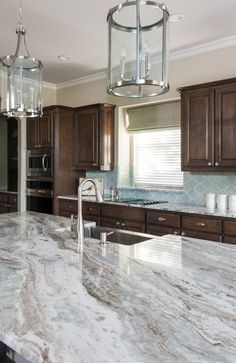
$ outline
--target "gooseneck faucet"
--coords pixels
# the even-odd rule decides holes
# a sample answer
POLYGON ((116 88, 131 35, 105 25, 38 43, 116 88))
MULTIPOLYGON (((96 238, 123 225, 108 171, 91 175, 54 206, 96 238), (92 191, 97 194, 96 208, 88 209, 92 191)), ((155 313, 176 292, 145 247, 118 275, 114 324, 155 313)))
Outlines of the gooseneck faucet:
POLYGON ((102 203, 103 201, 102 195, 101 194, 98 188, 97 184, 93 179, 87 178, 86 178, 79 184, 78 189, 78 215, 77 224, 78 240, 80 241, 84 240, 84 228, 83 224, 82 207, 82 193, 84 185, 88 182, 91 182, 94 186, 95 190, 96 200, 98 203, 102 203))

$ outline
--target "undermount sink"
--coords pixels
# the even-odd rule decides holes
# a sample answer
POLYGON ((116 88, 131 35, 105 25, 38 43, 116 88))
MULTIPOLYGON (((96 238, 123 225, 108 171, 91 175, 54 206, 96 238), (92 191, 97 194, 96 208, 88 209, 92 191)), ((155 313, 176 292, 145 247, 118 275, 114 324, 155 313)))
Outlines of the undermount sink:
POLYGON ((107 241, 109 242, 116 243, 129 246, 132 245, 146 241, 154 238, 154 236, 142 233, 127 231, 119 230, 106 227, 91 227, 89 228, 85 228, 85 237, 93 238, 95 239, 100 239, 100 233, 104 232, 107 233, 107 241))

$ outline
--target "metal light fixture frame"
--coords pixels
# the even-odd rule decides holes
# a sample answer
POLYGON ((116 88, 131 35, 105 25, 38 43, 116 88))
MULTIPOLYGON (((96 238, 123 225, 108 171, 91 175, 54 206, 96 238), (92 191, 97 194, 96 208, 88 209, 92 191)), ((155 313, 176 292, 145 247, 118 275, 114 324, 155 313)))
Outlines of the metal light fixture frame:
MULTIPOLYGON (((42 115, 42 75, 43 65, 41 61, 36 58, 31 57, 28 50, 25 37, 26 31, 22 19, 22 0, 19 0, 19 18, 16 30, 17 38, 17 42, 15 54, 6 56, 0 58, 0 65, 7 70, 7 80, 5 106, 0 112, 9 117, 37 117, 42 115), (16 101, 16 87, 15 78, 20 79, 21 88, 21 93, 16 101), (28 82, 28 91, 27 95, 23 95, 23 83, 25 86, 28 82), (34 100, 34 92, 36 88, 33 84, 37 84, 37 93, 36 100, 34 100), (38 72, 38 79, 28 76, 35 73, 38 72), (20 54, 22 45, 24 48, 24 55, 20 54), (23 72, 27 74, 28 77, 24 80, 23 72), (18 75, 16 70, 20 71, 20 76, 18 75), (31 99, 29 101, 29 95, 31 95, 31 99), (27 97, 28 95, 28 105, 27 102, 27 97), (32 65, 25 65, 30 63, 32 65)), ((3 104, 3 99, 1 101, 3 104)))
POLYGON ((145 0, 131 0, 133 1, 126 0, 125 2, 110 9, 108 13, 107 19, 109 31, 108 42, 108 50, 109 54, 108 59, 108 81, 107 92, 112 95, 117 96, 131 98, 142 98, 161 95, 169 91, 169 84, 167 78, 167 58, 168 54, 167 43, 167 23, 170 15, 166 6, 155 1, 145 0), (112 29, 115 29, 129 33, 136 33, 136 76, 132 79, 126 80, 121 76, 121 80, 113 83, 112 81, 112 62, 111 58, 112 46, 112 29), (140 48, 140 40, 141 32, 150 31, 161 27, 163 28, 162 37, 162 78, 160 81, 156 80, 148 79, 149 73, 144 77, 140 77, 140 65, 139 58, 141 49, 140 48), (154 7, 162 10, 162 18, 155 22, 149 25, 141 26, 140 21, 140 7, 141 5, 154 7), (129 6, 136 6, 136 27, 126 26, 120 24, 115 21, 113 15, 129 6), (120 88, 128 86, 153 86, 153 92, 147 96, 139 95, 135 94, 127 95, 116 94, 115 90, 118 89, 120 94, 120 88))

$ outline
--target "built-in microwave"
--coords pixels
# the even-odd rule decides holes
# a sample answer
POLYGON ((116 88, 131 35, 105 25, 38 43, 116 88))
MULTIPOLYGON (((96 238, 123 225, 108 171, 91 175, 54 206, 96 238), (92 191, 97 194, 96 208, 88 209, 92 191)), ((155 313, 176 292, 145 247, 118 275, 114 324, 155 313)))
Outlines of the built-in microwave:
POLYGON ((39 150, 28 150, 27 153, 27 177, 53 177, 53 151, 50 149, 41 149, 39 150))

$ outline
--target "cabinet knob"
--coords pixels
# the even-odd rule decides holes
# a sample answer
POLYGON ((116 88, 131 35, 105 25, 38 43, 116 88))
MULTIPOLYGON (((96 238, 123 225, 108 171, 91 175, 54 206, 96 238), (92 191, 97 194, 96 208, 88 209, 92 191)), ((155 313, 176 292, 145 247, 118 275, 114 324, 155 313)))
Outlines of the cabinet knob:
POLYGON ((93 211, 93 208, 89 208, 86 210, 90 211, 93 211))
POLYGON ((219 166, 219 162, 215 162, 215 166, 219 166))
POLYGON ((175 235, 178 235, 178 232, 176 231, 175 230, 173 234, 175 235))
POLYGON ((123 221, 121 224, 122 227, 125 227, 126 225, 123 221))
POLYGON ((72 207, 72 205, 70 205, 67 207, 71 209, 72 207))
POLYGON ((93 162, 93 166, 96 166, 98 164, 94 163, 93 162))
POLYGON ((120 222, 118 221, 114 224, 117 226, 121 225, 120 224, 120 222))
POLYGON ((166 221, 166 218, 162 217, 160 217, 159 216, 158 221, 162 222, 166 221))
POLYGON ((212 164, 211 162, 208 162, 208 165, 209 167, 213 165, 212 164))
POLYGON ((182 231, 181 236, 186 236, 186 234, 187 233, 183 232, 182 231))

